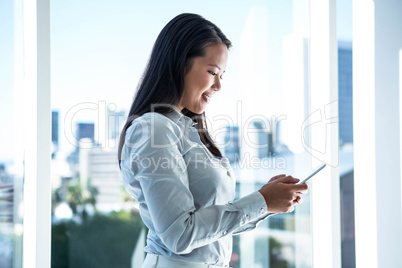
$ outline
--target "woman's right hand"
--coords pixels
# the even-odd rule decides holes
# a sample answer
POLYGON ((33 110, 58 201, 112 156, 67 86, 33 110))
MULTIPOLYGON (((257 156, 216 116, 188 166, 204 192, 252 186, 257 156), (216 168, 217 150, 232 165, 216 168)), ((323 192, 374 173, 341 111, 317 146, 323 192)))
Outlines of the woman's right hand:
POLYGON ((283 174, 273 177, 268 183, 261 187, 259 191, 263 196, 267 204, 268 211, 272 213, 281 213, 292 212, 296 204, 302 203, 301 195, 307 192, 308 188, 307 183, 300 184, 296 184, 299 180, 291 176, 287 176, 283 174))

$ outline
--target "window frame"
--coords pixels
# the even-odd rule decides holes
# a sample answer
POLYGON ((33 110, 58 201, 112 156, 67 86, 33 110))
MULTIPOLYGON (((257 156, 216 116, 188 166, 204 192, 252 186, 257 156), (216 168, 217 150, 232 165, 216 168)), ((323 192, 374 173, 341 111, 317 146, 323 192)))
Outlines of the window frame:
POLYGON ((341 238, 340 215, 340 192, 339 161, 338 90, 338 50, 336 28, 336 0, 310 0, 310 57, 309 62, 311 110, 310 119, 312 124, 317 121, 314 117, 319 114, 320 122, 325 121, 325 127, 312 127, 310 144, 315 148, 320 148, 325 145, 324 150, 315 149, 309 150, 313 157, 313 167, 324 161, 328 166, 311 181, 311 216, 313 247, 313 267, 341 267, 341 238))
MULTIPOLYGON (((22 29, 22 44, 17 44, 17 48, 22 48, 15 51, 16 55, 23 55, 22 65, 17 71, 16 78, 22 77, 22 87, 23 97, 17 101, 17 106, 22 112, 21 119, 22 125, 20 129, 23 133, 24 159, 24 172, 23 199, 24 207, 23 226, 24 230, 23 239, 23 267, 50 267, 51 247, 51 189, 50 170, 51 148, 50 142, 51 138, 50 73, 50 0, 16 0, 14 5, 16 19, 22 19, 22 27, 15 30, 17 37, 22 29)), ((20 24, 19 20, 16 25, 20 24)))

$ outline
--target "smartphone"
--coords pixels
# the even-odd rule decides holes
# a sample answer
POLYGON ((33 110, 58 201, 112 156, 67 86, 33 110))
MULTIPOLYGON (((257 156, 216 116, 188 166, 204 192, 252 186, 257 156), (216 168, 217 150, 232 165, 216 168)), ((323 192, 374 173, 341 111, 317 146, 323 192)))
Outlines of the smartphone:
POLYGON ((298 184, 302 184, 306 182, 310 179, 325 167, 326 165, 327 164, 323 163, 321 164, 313 170, 297 183, 298 184))

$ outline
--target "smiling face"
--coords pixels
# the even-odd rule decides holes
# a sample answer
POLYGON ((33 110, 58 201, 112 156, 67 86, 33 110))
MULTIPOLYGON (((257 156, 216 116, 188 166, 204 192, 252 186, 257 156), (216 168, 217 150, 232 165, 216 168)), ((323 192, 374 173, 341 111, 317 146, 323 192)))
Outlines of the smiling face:
POLYGON ((207 103, 209 103, 213 95, 220 90, 222 76, 225 71, 227 62, 228 54, 226 44, 214 44, 206 47, 205 50, 205 55, 202 57, 197 57, 192 60, 192 64, 190 68, 186 73, 184 77, 184 85, 183 94, 180 100, 178 107, 180 111, 184 108, 186 108, 192 112, 200 115, 205 110, 207 103))

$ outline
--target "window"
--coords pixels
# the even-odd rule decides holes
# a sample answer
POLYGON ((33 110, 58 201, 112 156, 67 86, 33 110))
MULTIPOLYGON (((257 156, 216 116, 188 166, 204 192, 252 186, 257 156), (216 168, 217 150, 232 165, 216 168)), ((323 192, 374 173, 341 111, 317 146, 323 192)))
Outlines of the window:
MULTIPOLYGON (((336 106, 319 107, 320 112, 342 110, 340 102, 327 101, 343 95, 334 94, 338 88, 349 85, 334 66, 350 56, 338 50, 334 29, 335 21, 349 21, 338 25, 338 30, 346 25, 350 28, 350 14, 335 19, 335 1, 310 0, 279 3, 239 2, 231 6, 227 2, 194 4, 173 2, 136 5, 130 2, 108 3, 52 2, 52 109, 50 105, 49 28, 49 1, 16 1, 3 1, 0 5, 0 87, 2 91, 0 121, 2 125, 0 161, 1 208, 0 239, 0 265, 6 267, 48 266, 50 254, 50 214, 53 215, 52 252, 63 253, 52 257, 52 261, 64 261, 64 267, 86 264, 74 246, 95 240, 86 236, 76 239, 82 233, 98 238, 102 225, 114 224, 137 238, 123 245, 126 251, 119 256, 132 266, 142 259, 145 234, 135 213, 126 213, 125 201, 115 206, 116 184, 110 184, 110 192, 106 193, 104 184, 95 185, 99 175, 118 176, 112 163, 105 163, 113 153, 119 127, 124 120, 127 96, 132 93, 145 65, 148 54, 142 48, 151 48, 154 39, 166 22, 181 11, 200 13, 220 26, 235 44, 230 59, 226 88, 246 88, 238 81, 259 76, 261 88, 249 87, 258 93, 258 99, 250 113, 262 115, 257 120, 226 122, 222 119, 221 105, 210 103, 211 130, 226 129, 215 136, 225 154, 234 156, 231 162, 244 166, 245 156, 254 157, 256 163, 283 167, 288 173, 292 165, 301 167, 296 173, 302 173, 317 161, 306 154, 306 159, 286 137, 286 123, 292 121, 279 116, 293 111, 307 112, 316 110, 323 100, 336 106), (281 59, 283 65, 271 69, 261 64, 251 70, 244 70, 241 64, 253 62, 259 48, 241 54, 251 43, 251 36, 256 41, 251 44, 269 47, 257 57, 271 64, 280 53, 272 55, 287 46, 295 48, 293 59, 299 59, 285 68, 290 53, 285 53, 281 59), (268 110, 283 103, 287 83, 298 85, 306 81, 310 97, 296 103, 311 104, 292 110, 268 110), (277 22, 290 16, 293 27, 286 28, 290 31, 309 23, 309 40, 286 38, 274 48, 267 45, 290 20, 281 25, 277 22), (243 121, 250 128, 249 147, 244 145, 243 121), (291 155, 284 155, 286 162, 267 162, 281 156, 277 152, 291 150, 291 155), (145 26, 149 14, 156 14, 161 21, 145 26), (50 210, 50 184, 52 184, 54 210, 50 210), (250 147, 265 144, 267 148, 253 151, 250 147), (66 232, 76 232, 65 244, 66 232), (282 74, 284 83, 271 85, 270 81, 281 80, 282 74), (277 28, 265 23, 265 18, 276 23, 277 28), (264 97, 264 87, 275 91, 264 97), (73 195, 76 204, 67 202, 67 197, 73 195), (106 169, 98 174, 94 171, 100 166, 106 169), (294 81, 285 78, 286 74, 293 74, 294 81), (53 179, 50 183, 50 157, 53 179), (309 58, 307 71, 303 66, 309 58), (25 212, 20 209, 24 200, 25 212)), ((395 93, 401 78, 401 63, 401 37, 394 25, 401 25, 401 3, 353 1, 353 85, 354 91, 353 158, 356 231, 356 265, 387 267, 401 263, 400 247, 401 243, 400 175, 398 143, 400 139, 398 111, 400 101, 395 93), (380 204, 394 204, 393 210, 380 209, 380 204)), ((349 251, 346 239, 341 247, 341 226, 343 239, 353 237, 350 229, 338 224, 337 219, 348 217, 346 211, 338 211, 337 205, 350 201, 342 196, 349 191, 350 179, 343 179, 341 167, 331 169, 331 184, 315 178, 306 204, 287 218, 273 217, 259 226, 250 242, 250 249, 244 249, 245 240, 240 235, 235 240, 232 264, 236 267, 252 264, 259 266, 267 264, 302 267, 309 262, 318 267, 349 265, 339 251, 349 251), (283 233, 284 228, 294 240, 284 244, 266 238, 283 233), (302 215, 309 215, 312 230, 296 227, 304 221, 302 215), (308 232, 311 244, 299 236, 308 232), (341 181, 349 183, 344 189, 341 181)), ((266 173, 265 168, 240 168, 236 172, 239 179, 237 197, 259 188, 266 173), (248 175, 256 180, 250 182, 248 175)), ((332 158, 339 154, 350 165, 351 146, 347 145, 347 137, 330 126, 332 158)), ((225 99, 225 113, 231 113, 247 106, 246 91, 221 91, 221 100, 225 99)), ((317 145, 322 141, 313 127, 305 130, 303 143, 317 145)), ((346 1, 339 1, 337 14, 341 14, 346 1)), ((292 97, 302 99, 301 91, 293 91, 292 97)), ((89 253, 97 247, 87 247, 89 253)))
POLYGON ((341 216, 341 233, 342 267, 356 267, 355 252, 355 232, 354 209, 354 172, 353 149, 353 60, 352 37, 352 1, 337 1, 337 28, 338 50, 338 85, 339 129, 339 150, 340 194, 341 216))
MULTIPOLYGON (((23 166, 24 155, 23 144, 21 141, 23 136, 18 123, 21 121, 21 104, 18 98, 21 97, 21 90, 19 80, 21 73, 19 73, 21 55, 19 50, 15 49, 19 44, 18 26, 14 22, 14 1, 2 1, 0 4, 0 41, 0 83, 1 93, 0 104, 1 108, 0 121, 2 131, 0 133, 0 179, 0 266, 5 268, 18 267, 22 267, 23 205, 23 166)), ((18 5, 18 1, 16 1, 15 5, 18 5)))
MULTIPOLYGON (((52 216, 52 266, 67 262, 69 267, 87 266, 94 260, 97 267, 107 266, 118 257, 124 265, 140 262, 143 257, 143 226, 131 199, 125 194, 116 161, 118 136, 131 104, 131 100, 157 35, 166 23, 179 13, 188 12, 198 13, 217 24, 233 43, 222 89, 214 98, 206 111, 212 135, 222 150, 231 160, 236 174, 238 198, 257 190, 274 175, 284 173, 301 176, 311 169, 311 157, 300 142, 300 127, 309 113, 308 82, 309 6, 307 1, 295 2, 272 2, 244 1, 233 4, 218 2, 187 3, 180 1, 140 3, 128 2, 111 3, 58 1, 51 5, 52 81, 52 187, 53 191, 52 216), (116 247, 101 242, 109 238, 106 224, 120 226, 118 235, 113 231, 116 247), (91 254, 107 250, 109 256, 92 258, 91 254), (110 252, 111 248, 119 248, 118 252, 110 252)), ((310 267, 312 262, 312 246, 310 224, 309 195, 305 195, 303 204, 293 213, 274 216, 261 223, 255 231, 235 237, 231 266, 238 267, 310 267)))

